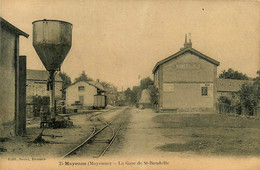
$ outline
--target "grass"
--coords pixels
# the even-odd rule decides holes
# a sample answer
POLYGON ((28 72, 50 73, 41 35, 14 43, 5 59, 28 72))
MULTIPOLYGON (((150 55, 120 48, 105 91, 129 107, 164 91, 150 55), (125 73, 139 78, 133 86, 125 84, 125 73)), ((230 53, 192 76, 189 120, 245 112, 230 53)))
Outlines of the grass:
POLYGON ((163 151, 172 152, 192 152, 197 154, 214 155, 221 155, 244 156, 260 156, 260 147, 259 143, 260 139, 260 121, 255 119, 250 119, 239 117, 225 115, 213 114, 187 114, 183 115, 179 114, 163 114, 155 116, 152 120, 159 124, 158 125, 163 136, 170 138, 173 142, 158 147, 156 148, 163 151), (176 143, 180 137, 184 142, 176 143))

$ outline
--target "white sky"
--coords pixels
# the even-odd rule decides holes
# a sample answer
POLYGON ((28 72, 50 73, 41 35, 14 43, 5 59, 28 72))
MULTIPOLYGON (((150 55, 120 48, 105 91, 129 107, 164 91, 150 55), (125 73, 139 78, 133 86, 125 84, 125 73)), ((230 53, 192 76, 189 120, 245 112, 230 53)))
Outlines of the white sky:
POLYGON ((218 73, 225 69, 232 68, 247 74, 249 76, 255 77, 257 69, 260 69, 260 3, 251 1, 220 1, 216 2, 204 1, 193 1, 149 0, 120 0, 116 1, 112 0, 95 0, 89 1, 75 0, 1 0, 1 7, 0 14, 5 19, 30 35, 28 39, 24 38, 20 38, 20 55, 27 55, 27 67, 31 69, 45 69, 38 57, 32 45, 32 21, 42 19, 54 19, 67 21, 73 24, 73 38, 72 47, 62 66, 62 71, 66 72, 74 80, 84 69, 88 76, 115 84, 121 91, 122 85, 125 89, 139 83, 138 74, 143 78, 147 76, 152 76, 152 70, 157 62, 177 52, 183 46, 185 33, 192 32, 192 38, 193 48, 220 62, 218 69, 218 73))

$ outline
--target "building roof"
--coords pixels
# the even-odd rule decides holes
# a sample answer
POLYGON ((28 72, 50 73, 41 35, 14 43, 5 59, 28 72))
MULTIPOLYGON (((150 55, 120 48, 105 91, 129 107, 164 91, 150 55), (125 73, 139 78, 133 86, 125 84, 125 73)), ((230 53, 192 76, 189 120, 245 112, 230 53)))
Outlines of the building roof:
POLYGON ((221 63, 205 55, 191 47, 187 47, 182 49, 181 50, 174 54, 158 62, 157 63, 154 68, 152 72, 155 73, 155 72, 159 66, 173 59, 174 59, 187 52, 190 52, 207 61, 218 66, 221 63))
MULTIPOLYGON (((46 81, 47 81, 49 77, 49 75, 48 71, 44 70, 37 70, 27 69, 27 78, 25 79, 30 80, 46 81)), ((62 80, 60 76, 58 75, 60 74, 56 74, 55 79, 56 82, 62 82, 62 80)))
POLYGON ((82 81, 78 81, 73 83, 69 86, 67 88, 76 84, 80 82, 84 82, 95 87, 100 90, 104 92, 106 91, 104 88, 99 82, 95 81, 88 81, 80 80, 82 81))
POLYGON ((26 37, 27 39, 29 36, 29 35, 16 27, 15 26, 11 24, 7 21, 1 17, 0 16, 0 20, 1 28, 3 28, 9 31, 10 32, 11 32, 17 35, 21 35, 26 37))
POLYGON ((242 80, 228 79, 224 79, 218 78, 216 84, 218 93, 219 92, 238 92, 243 84, 248 83, 252 83, 252 81, 248 80, 242 80))
POLYGON ((94 86, 100 90, 103 91, 105 91, 104 87, 98 82, 96 81, 89 81, 88 83, 94 86))

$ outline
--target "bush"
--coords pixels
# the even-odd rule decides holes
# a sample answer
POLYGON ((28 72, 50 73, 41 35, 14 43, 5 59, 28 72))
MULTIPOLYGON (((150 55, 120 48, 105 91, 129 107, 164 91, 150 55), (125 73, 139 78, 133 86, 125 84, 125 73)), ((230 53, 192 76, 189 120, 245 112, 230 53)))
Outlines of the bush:
POLYGON ((242 111, 242 107, 241 104, 238 104, 236 108, 236 113, 239 115, 241 115, 242 111))
POLYGON ((231 105, 231 101, 228 97, 224 96, 220 96, 218 99, 219 103, 223 103, 229 105, 231 105))
POLYGON ((159 94, 158 90, 154 85, 150 85, 151 86, 148 86, 149 91, 150 89, 150 99, 152 106, 153 109, 157 112, 158 112, 158 94, 159 94))
POLYGON ((256 107, 258 102, 257 90, 257 86, 253 84, 243 84, 239 92, 240 102, 240 106, 241 104, 242 108, 245 108, 245 110, 249 115, 253 115, 255 105, 256 107))

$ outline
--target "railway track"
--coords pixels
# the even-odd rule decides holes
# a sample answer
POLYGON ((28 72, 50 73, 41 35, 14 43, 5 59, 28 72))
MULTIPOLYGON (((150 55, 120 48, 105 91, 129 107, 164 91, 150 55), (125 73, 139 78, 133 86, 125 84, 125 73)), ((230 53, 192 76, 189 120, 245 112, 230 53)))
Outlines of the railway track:
POLYGON ((121 112, 114 116, 112 120, 108 122, 104 119, 104 113, 99 113, 91 115, 88 119, 89 122, 91 122, 93 129, 92 133, 80 144, 70 151, 63 156, 63 158, 69 158, 77 156, 80 156, 98 158, 104 156, 107 151, 108 151, 112 144, 115 140, 119 132, 122 128, 128 118, 128 114, 127 114, 130 108, 124 108, 121 112))

